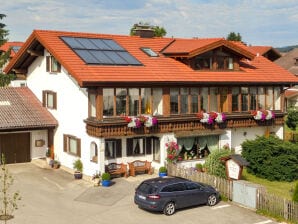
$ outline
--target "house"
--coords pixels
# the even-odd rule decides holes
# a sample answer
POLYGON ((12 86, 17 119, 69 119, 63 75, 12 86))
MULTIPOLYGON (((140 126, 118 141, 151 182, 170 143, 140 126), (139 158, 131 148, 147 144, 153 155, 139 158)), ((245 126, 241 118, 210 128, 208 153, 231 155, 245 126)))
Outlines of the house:
POLYGON ((4 68, 8 63, 16 54, 23 44, 23 42, 8 42, 4 43, 1 47, 0 45, 0 55, 2 55, 8 52, 9 50, 10 52, 8 58, 8 60, 4 65, 1 69, 0 67, 0 71, 1 73, 4 68))
POLYGON ((79 157, 83 161, 85 174, 90 175, 104 171, 104 165, 111 162, 126 163, 137 159, 151 161, 155 168, 163 165, 167 156, 165 148, 166 143, 173 141, 178 142, 181 162, 188 166, 192 166, 217 148, 229 147, 240 154, 242 142, 247 139, 253 139, 257 136, 271 133, 283 138, 284 112, 284 88, 298 84, 298 78, 261 55, 257 55, 242 43, 228 41, 223 38, 196 38, 192 39, 176 38, 154 38, 152 34, 139 30, 138 36, 115 35, 42 30, 34 30, 22 47, 6 68, 5 73, 15 72, 19 78, 25 79, 28 87, 60 123, 54 131, 53 154, 65 166, 71 168, 74 160, 79 157))
POLYGON ((268 60, 273 61, 277 60, 278 59, 282 56, 280 52, 274 48, 270 46, 249 46, 249 49, 257 55, 261 55, 267 58, 268 60))
POLYGON ((53 147, 53 141, 54 131, 58 124, 57 120, 53 116, 40 102, 30 89, 26 87, 0 87, 0 153, 5 155, 6 163, 15 163, 28 162, 35 158, 45 157, 44 156, 48 147, 53 147))

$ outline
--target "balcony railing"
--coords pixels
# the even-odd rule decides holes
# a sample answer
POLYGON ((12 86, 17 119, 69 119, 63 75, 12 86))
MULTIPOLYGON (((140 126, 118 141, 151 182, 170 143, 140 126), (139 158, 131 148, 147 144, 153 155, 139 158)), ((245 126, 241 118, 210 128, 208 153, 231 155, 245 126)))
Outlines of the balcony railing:
POLYGON ((215 123, 211 125, 205 123, 201 123, 197 116, 193 115, 174 116, 166 117, 161 116, 157 116, 158 122, 157 126, 148 127, 142 126, 139 128, 131 128, 127 126, 127 122, 121 117, 113 118, 106 118, 102 120, 96 120, 91 118, 85 119, 87 133, 92 136, 97 137, 103 137, 108 138, 120 136, 131 136, 146 135, 162 133, 171 133, 171 132, 183 134, 192 133, 196 133, 199 135, 222 133, 225 129, 235 128, 265 126, 280 125, 284 125, 284 113, 280 112, 275 112, 275 118, 273 119, 262 121, 254 119, 252 115, 248 113, 230 114, 225 115, 227 118, 225 122, 219 124, 215 123))

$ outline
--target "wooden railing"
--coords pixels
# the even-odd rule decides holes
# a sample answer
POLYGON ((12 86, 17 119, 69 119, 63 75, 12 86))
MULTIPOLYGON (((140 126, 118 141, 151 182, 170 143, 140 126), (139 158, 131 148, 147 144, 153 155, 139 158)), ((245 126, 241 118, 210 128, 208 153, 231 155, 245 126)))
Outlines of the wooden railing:
POLYGON ((220 124, 216 123, 212 125, 201 123, 199 119, 194 115, 177 116, 173 116, 167 117, 157 116, 158 122, 156 126, 151 127, 147 127, 143 126, 139 128, 131 128, 127 126, 127 123, 122 117, 102 119, 101 121, 93 119, 85 119, 87 133, 92 136, 99 137, 131 136, 141 135, 148 134, 167 133, 174 132, 185 132, 187 136, 187 132, 201 131, 212 132, 223 130, 226 128, 253 127, 260 126, 284 125, 284 113, 275 113, 275 119, 263 121, 256 121, 249 113, 243 114, 238 114, 228 114, 227 119, 224 123, 220 124))

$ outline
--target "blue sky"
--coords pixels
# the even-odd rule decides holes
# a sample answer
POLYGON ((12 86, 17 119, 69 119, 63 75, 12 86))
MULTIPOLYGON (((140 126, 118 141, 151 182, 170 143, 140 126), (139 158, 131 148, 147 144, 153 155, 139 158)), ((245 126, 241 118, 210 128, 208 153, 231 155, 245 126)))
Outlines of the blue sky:
POLYGON ((1 3, 0 14, 6 14, 7 17, 0 21, 5 24, 10 32, 9 41, 25 41, 34 29, 59 30, 68 31, 101 33, 114 34, 128 34, 132 25, 141 21, 164 27, 167 32, 167 37, 183 37, 187 38, 198 37, 225 37, 232 31, 241 34, 242 40, 248 44, 255 45, 262 45, 278 47, 298 44, 298 0, 6 0, 1 3))

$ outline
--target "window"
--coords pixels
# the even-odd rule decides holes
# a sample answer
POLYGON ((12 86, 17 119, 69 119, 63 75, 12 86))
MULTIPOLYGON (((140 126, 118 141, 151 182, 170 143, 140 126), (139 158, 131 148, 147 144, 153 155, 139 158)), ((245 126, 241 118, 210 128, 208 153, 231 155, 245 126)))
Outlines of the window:
POLYGON ((196 57, 195 60, 195 69, 202 70, 208 70, 212 69, 212 52, 208 52, 206 53, 205 53, 196 57))
POLYGON ((197 113, 198 111, 198 105, 199 107, 198 103, 199 89, 197 88, 192 88, 190 89, 191 99, 191 109, 190 113, 197 113))
POLYGON ((151 107, 152 109, 151 100, 151 89, 149 88, 141 88, 141 113, 144 114, 151 114, 152 110, 151 107))
POLYGON ((105 158, 108 159, 114 158, 118 158, 122 157, 122 143, 121 139, 107 139, 105 142, 105 158))
POLYGON ((256 110, 257 108, 256 109, 257 103, 257 91, 256 87, 251 87, 249 91, 250 91, 250 110, 256 110))
POLYGON ((154 88, 152 89, 153 107, 153 115, 161 115, 163 114, 162 95, 162 89, 160 88, 154 88))
POLYGON ((117 88, 116 91, 116 115, 121 115, 126 114, 126 100, 127 90, 124 88, 117 88))
POLYGON ((179 88, 171 88, 170 91, 170 113, 173 114, 178 114, 178 102, 179 88))
POLYGON ((73 155, 81 157, 81 140, 75 136, 69 135, 64 134, 64 152, 66 152, 73 155))
POLYGON ((46 71, 49 72, 55 72, 53 73, 61 72, 61 66, 59 62, 52 56, 46 56, 46 71))
POLYGON ((266 109, 269 110, 273 110, 273 89, 272 87, 268 87, 267 89, 266 104, 266 109))
POLYGON ((274 103, 275 101, 274 108, 276 110, 280 110, 281 108, 281 100, 280 91, 280 87, 274 87, 274 103))
POLYGON ((241 111, 248 111, 248 87, 241 87, 241 111))
POLYGON ((96 94, 94 93, 89 93, 89 117, 96 117, 96 94))
POLYGON ((127 156, 145 155, 152 154, 152 138, 150 137, 144 138, 146 137, 143 137, 139 138, 128 138, 127 141, 127 156))
POLYGON ((90 161, 96 163, 98 162, 98 148, 96 143, 95 142, 91 142, 90 147, 90 161))
POLYGON ((181 88, 180 91, 180 100, 181 104, 180 109, 181 107, 180 112, 182 114, 184 114, 188 113, 188 88, 181 88))
POLYGON ((203 111, 207 111, 206 112, 209 110, 208 103, 208 88, 204 87, 205 88, 201 88, 200 97, 200 102, 201 108, 199 108, 203 111))
POLYGON ((259 87, 258 90, 258 109, 266 109, 265 106, 265 88, 263 87, 259 87))
POLYGON ((159 162, 160 162, 160 142, 159 138, 155 137, 152 137, 152 141, 153 153, 153 160, 159 162))
POLYGON ((108 89, 103 89, 103 116, 113 116, 114 106, 114 89, 110 88, 106 88, 108 89))
POLYGON ((57 109, 57 96, 56 92, 46 90, 42 92, 43 97, 42 100, 43 106, 48 108, 51 109, 57 109))
POLYGON ((149 56, 152 57, 158 57, 158 54, 155 52, 150 48, 146 47, 142 47, 141 50, 149 56))
POLYGON ((218 102, 217 98, 218 92, 218 88, 216 87, 211 87, 210 90, 210 111, 218 111, 218 106, 217 108, 218 102))
POLYGON ((139 115, 139 89, 137 88, 132 88, 130 89, 129 90, 129 115, 135 116, 139 115))

